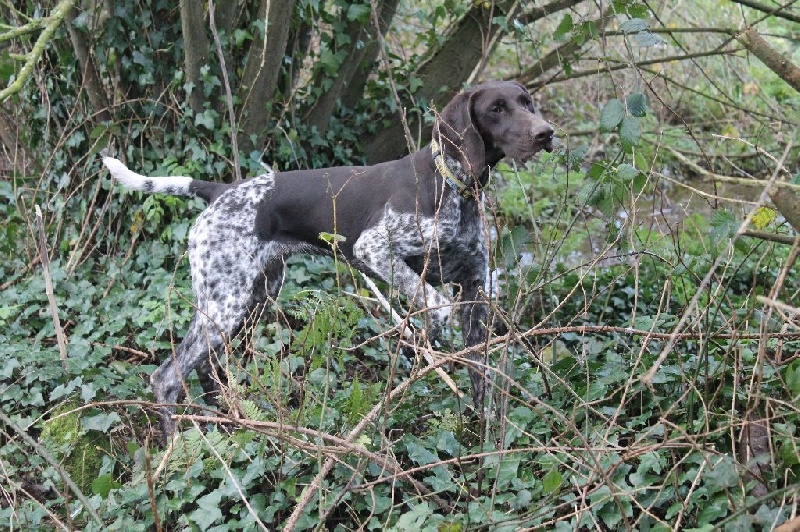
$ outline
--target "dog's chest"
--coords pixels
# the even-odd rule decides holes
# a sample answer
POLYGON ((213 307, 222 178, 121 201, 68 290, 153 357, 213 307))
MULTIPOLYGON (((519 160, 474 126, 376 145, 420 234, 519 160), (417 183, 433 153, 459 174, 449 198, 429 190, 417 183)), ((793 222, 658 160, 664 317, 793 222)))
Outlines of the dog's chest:
POLYGON ((485 241, 485 234, 481 208, 481 204, 475 201, 456 201, 444 205, 433 217, 409 217, 406 223, 400 224, 391 232, 393 246, 411 267, 418 273, 427 272, 427 279, 434 284, 477 278, 483 278, 488 264, 488 253, 485 241))

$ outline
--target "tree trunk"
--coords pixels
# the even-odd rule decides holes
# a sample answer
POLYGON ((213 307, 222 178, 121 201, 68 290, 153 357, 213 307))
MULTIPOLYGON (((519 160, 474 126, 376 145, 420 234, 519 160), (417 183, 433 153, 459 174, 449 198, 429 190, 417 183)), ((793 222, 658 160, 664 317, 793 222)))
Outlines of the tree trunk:
POLYGON ((266 136, 266 128, 269 117, 267 109, 267 102, 271 101, 275 94, 293 15, 295 0, 262 0, 258 10, 259 18, 265 22, 263 35, 259 35, 253 41, 248 53, 239 93, 239 97, 243 103, 240 118, 239 144, 242 151, 247 154, 262 147, 266 136))
POLYGON ((83 85, 85 89, 90 103, 100 120, 104 121, 108 121, 112 118, 109 110, 109 106, 105 91, 98 74, 90 51, 87 45, 87 38, 79 32, 73 23, 78 14, 77 8, 73 7, 66 16, 66 23, 71 43, 74 49, 81 68, 83 85))
POLYGON ((184 44, 184 65, 186 82, 193 85, 189 95, 189 105, 196 115, 203 112, 205 100, 201 72, 201 68, 208 63, 210 44, 206 30, 204 3, 191 0, 180 0, 181 19, 184 44))
MULTIPOLYGON (((350 37, 348 52, 337 75, 332 81, 332 86, 323 91, 307 115, 306 122, 312 126, 316 126, 322 136, 326 131, 337 101, 341 100, 343 105, 348 108, 354 107, 362 97, 367 78, 380 51, 378 39, 371 24, 364 25, 358 22, 350 22, 345 33, 350 37)), ((396 10, 399 0, 385 0, 378 3, 379 8, 380 32, 382 35, 389 26, 396 10)), ((329 78, 321 71, 314 82, 319 87, 329 78)))
MULTIPOLYGON (((492 23, 493 17, 506 16, 518 9, 516 2, 498 2, 488 6, 483 2, 473 3, 469 11, 458 23, 445 41, 418 69, 416 74, 424 83, 416 95, 420 99, 427 100, 440 109, 459 91, 485 56, 489 54, 502 27, 492 23)), ((363 143, 365 155, 370 164, 399 158, 407 153, 402 117, 398 114, 388 127, 380 129, 363 143)), ((430 128, 420 129, 423 118, 423 113, 410 114, 406 116, 412 134, 420 130, 420 143, 427 143, 431 136, 430 128)))

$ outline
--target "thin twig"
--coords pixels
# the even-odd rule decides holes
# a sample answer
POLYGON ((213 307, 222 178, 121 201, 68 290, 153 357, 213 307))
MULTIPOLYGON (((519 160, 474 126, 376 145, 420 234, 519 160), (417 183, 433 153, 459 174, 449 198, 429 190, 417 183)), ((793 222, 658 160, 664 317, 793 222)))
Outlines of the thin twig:
MULTIPOLYGON (((389 313, 392 320, 400 329, 402 336, 407 339, 411 339, 413 335, 407 324, 393 308, 389 302, 374 282, 369 277, 362 273, 362 277, 365 283, 370 289, 385 310, 389 313)), ((464 394, 459 390, 457 385, 442 367, 437 367, 436 372, 449 388, 460 398, 464 398, 464 394)), ((421 349, 424 359, 431 365, 436 362, 428 350, 421 349)))
MULTIPOLYGON (((229 417, 187 414, 175 415, 176 420, 187 420, 196 423, 231 424, 274 437, 286 442, 299 449, 311 452, 319 451, 333 457, 344 454, 358 454, 380 466, 391 471, 396 477, 405 476, 404 471, 396 461, 388 455, 382 455, 369 450, 364 446, 327 433, 304 427, 284 423, 261 421, 246 419, 233 419, 229 417), (332 445, 327 446, 293 437, 288 435, 291 431, 303 436, 319 440, 328 440, 332 445)), ((443 509, 449 506, 437 496, 431 493, 429 488, 415 479, 409 477, 409 481, 420 494, 432 496, 434 501, 443 509)))
POLYGON ((67 372, 67 353, 65 336, 61 325, 51 277, 45 232, 41 210, 38 204, 35 207, 37 225, 39 234, 39 250, 45 284, 45 290, 49 303, 50 310, 53 318, 53 323, 56 334, 62 367, 65 373, 67 372))
POLYGON ((32 49, 25 56, 25 63, 15 77, 13 82, 4 89, 0 91, 0 102, 2 102, 14 94, 20 91, 32 74, 35 66, 41 58, 45 49, 57 30, 64 20, 72 7, 75 3, 75 0, 61 0, 52 11, 50 16, 46 20, 44 27, 32 49))
POLYGON ((65 470, 45 448, 31 437, 15 421, 10 418, 0 408, 0 421, 9 427, 52 467, 56 471, 67 486, 81 502, 85 510, 99 527, 103 529, 105 525, 87 498, 65 470))
POLYGON ((216 51, 220 65, 226 94, 226 99, 230 123, 230 132, 234 163, 234 175, 235 183, 242 180, 240 165, 236 121, 231 90, 225 61, 217 31, 215 21, 214 0, 209 0, 209 22, 215 45, 216 51))
MULTIPOLYGON (((393 389, 387 393, 385 399, 377 402, 373 407, 350 432, 344 441, 352 444, 360 434, 386 407, 393 400, 406 392, 409 387, 419 378, 445 363, 444 359, 433 365, 422 368, 418 372, 399 384, 393 389)), ((314 496, 321 489, 323 479, 328 475, 335 464, 334 458, 328 457, 313 480, 303 491, 292 513, 285 523, 283 530, 287 532, 293 531, 300 517, 314 496)))
POLYGON ((735 243, 747 228, 757 211, 757 207, 766 203, 769 191, 783 169, 785 171, 784 163, 791 150, 792 143, 788 143, 780 162, 776 160, 772 156, 768 155, 776 164, 773 174, 762 191, 756 204, 750 211, 740 225, 735 235, 729 241, 724 251, 718 255, 711 267, 702 280, 698 289, 674 329, 654 364, 646 374, 641 377, 641 381, 652 390, 653 384, 653 379, 661 366, 668 356, 673 348, 678 336, 688 320, 689 316, 697 307, 702 296, 705 292, 720 265, 729 255, 735 243))
POLYGON ((163 530, 158 511, 158 506, 156 501, 153 477, 151 474, 151 459, 149 451, 149 437, 145 442, 144 449, 145 475, 151 509, 155 528, 157 532, 162 532, 163 530))
POLYGON ((251 505, 235 476, 232 472, 229 466, 206 436, 196 420, 191 420, 202 439, 206 445, 214 455, 225 470, 226 474, 236 490, 240 498, 248 510, 253 519, 257 522, 261 529, 266 531, 269 530, 260 519, 256 510, 251 505))

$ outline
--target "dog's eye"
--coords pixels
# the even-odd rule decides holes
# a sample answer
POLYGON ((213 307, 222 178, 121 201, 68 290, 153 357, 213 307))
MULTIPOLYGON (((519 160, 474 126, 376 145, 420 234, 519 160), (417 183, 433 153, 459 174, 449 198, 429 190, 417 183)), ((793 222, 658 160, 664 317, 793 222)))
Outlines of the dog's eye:
POLYGON ((505 108, 505 102, 500 102, 494 103, 494 106, 490 110, 494 113, 500 113, 504 112, 505 108))
POLYGON ((534 108, 532 100, 528 98, 523 98, 522 100, 521 98, 521 103, 522 107, 531 112, 534 112, 534 108))

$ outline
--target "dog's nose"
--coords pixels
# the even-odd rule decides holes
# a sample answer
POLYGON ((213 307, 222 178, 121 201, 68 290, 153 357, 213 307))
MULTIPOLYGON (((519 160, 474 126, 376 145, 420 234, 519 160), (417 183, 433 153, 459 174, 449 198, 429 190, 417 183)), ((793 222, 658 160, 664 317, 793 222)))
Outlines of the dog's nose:
POLYGON ((546 122, 542 122, 541 124, 535 126, 532 130, 532 134, 534 141, 538 148, 548 152, 553 151, 553 140, 554 130, 551 125, 546 122))
POLYGON ((545 124, 535 128, 532 133, 534 138, 537 143, 543 145, 552 142, 553 137, 554 133, 554 129, 549 124, 545 123, 545 124))

